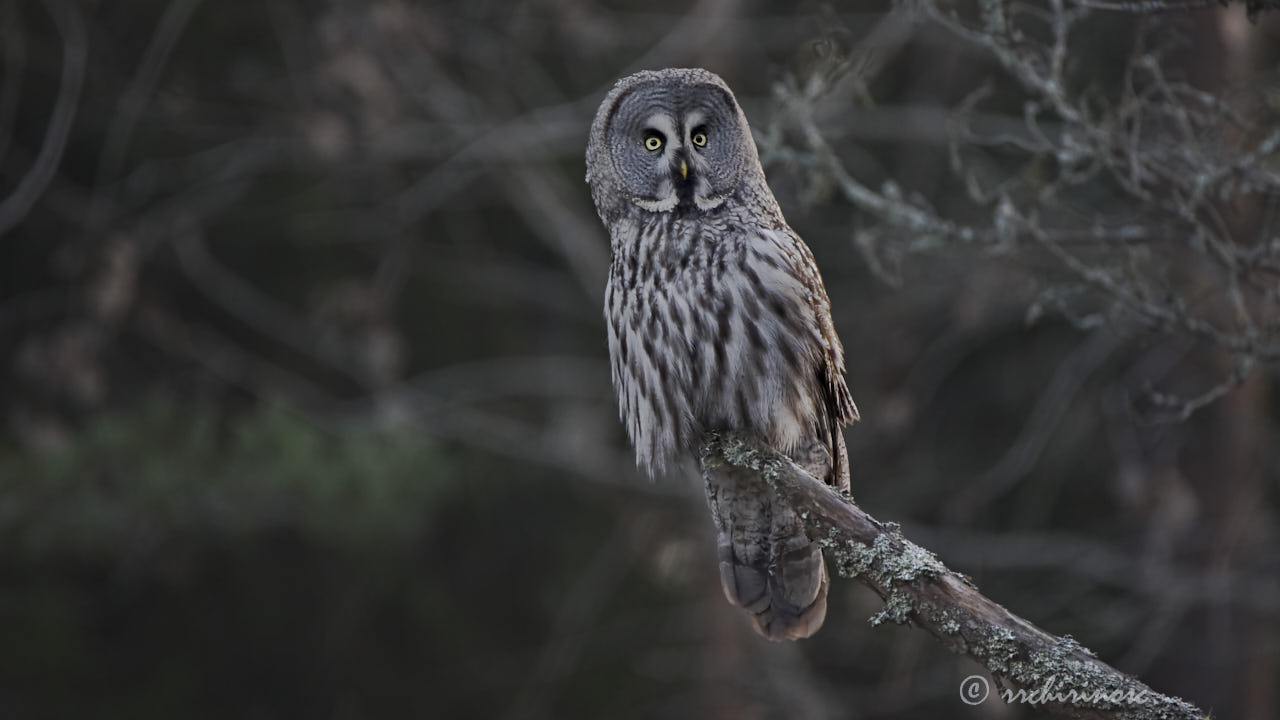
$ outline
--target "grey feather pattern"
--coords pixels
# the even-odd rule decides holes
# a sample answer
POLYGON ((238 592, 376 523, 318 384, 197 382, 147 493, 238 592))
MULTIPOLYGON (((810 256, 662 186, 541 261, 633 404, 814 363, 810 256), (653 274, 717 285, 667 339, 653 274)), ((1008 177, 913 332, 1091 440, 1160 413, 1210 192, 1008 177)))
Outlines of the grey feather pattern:
MULTIPOLYGON (((703 69, 672 69, 639 73, 620 80, 603 101, 593 123, 587 153, 587 177, 598 212, 611 237, 612 262, 604 301, 612 375, 622 420, 635 447, 638 464, 651 473, 662 472, 673 459, 692 451, 707 430, 748 432, 837 488, 848 489, 849 470, 840 427, 859 418, 846 384, 843 350, 831 320, 829 301, 811 252, 786 222, 766 182, 744 113, 723 80, 703 69)), ((720 538, 721 573, 728 599, 750 611, 757 630, 774 639, 806 637, 822 624, 828 580, 820 551, 810 543, 794 513, 768 490, 743 481, 707 490, 720 538)))

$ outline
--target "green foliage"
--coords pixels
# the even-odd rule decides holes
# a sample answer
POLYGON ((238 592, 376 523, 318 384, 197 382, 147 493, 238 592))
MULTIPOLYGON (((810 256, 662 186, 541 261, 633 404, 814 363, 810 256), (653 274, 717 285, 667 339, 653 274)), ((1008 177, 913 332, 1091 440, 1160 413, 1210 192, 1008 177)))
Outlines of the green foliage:
POLYGON ((280 405, 232 415, 162 399, 128 412, 102 415, 52 454, 0 449, 0 642, 2 717, 189 718, 268 717, 496 717, 511 707, 562 635, 582 623, 566 673, 548 676, 555 686, 540 700, 553 717, 651 717, 655 700, 689 693, 689 677, 682 671, 654 677, 636 670, 639 662, 667 666, 672 646, 685 647, 688 629, 680 624, 654 626, 652 620, 688 606, 694 586, 655 583, 646 560, 689 521, 665 498, 555 482, 535 470, 454 454, 449 465, 415 428, 381 431, 362 426, 322 427, 280 405), (584 586, 594 600, 580 607, 584 586))
POLYGON ((433 499, 447 484, 439 456, 419 433, 404 430, 386 431, 369 428, 326 429, 279 405, 269 406, 228 422, 209 409, 188 407, 171 400, 156 400, 136 410, 101 416, 61 450, 44 453, 7 452, 0 457, 0 539, 8 549, 37 557, 64 552, 79 555, 126 554, 176 537, 211 534, 232 538, 285 527, 313 542, 337 546, 406 541, 422 532, 433 499))

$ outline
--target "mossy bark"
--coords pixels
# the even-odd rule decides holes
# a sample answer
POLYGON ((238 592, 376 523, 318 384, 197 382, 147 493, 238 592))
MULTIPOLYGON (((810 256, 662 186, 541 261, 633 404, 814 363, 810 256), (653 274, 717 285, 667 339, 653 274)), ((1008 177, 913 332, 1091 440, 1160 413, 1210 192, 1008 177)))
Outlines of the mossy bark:
POLYGON ((983 595, 965 575, 947 569, 931 552, 904 538, 897 524, 875 520, 852 501, 810 476, 788 459, 740 436, 712 434, 703 443, 700 460, 704 477, 709 483, 725 473, 746 470, 756 473, 775 491, 779 502, 789 503, 804 521, 809 534, 827 551, 828 561, 839 575, 860 580, 883 598, 886 606, 869 620, 875 625, 886 621, 915 625, 929 632, 951 650, 967 655, 986 666, 1001 688, 1001 697, 1011 696, 1067 717, 1141 720, 1206 718, 1207 714, 1183 700, 1155 692, 1141 682, 1109 666, 1069 636, 1056 637, 1012 613, 983 595))

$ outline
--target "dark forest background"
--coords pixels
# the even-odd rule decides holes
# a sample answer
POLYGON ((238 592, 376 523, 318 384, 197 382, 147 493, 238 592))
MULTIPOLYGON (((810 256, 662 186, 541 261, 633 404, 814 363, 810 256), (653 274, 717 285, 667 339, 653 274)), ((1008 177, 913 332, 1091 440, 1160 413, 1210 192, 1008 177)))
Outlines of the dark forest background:
POLYGON ((757 637, 720 592, 706 507, 692 466, 653 481, 637 475, 610 390, 601 304, 610 251, 582 177, 587 126, 613 79, 638 69, 698 65, 722 74, 743 102, 786 217, 812 248, 825 277, 862 421, 847 432, 858 503, 975 580, 986 594, 1053 633, 1069 634, 1121 669, 1226 719, 1280 717, 1280 395, 1273 370, 1280 355, 1280 122, 1280 23, 1265 13, 1251 24, 1242 6, 1126 12, 1102 2, 694 2, 267 0, 263 2, 8 0, 0 9, 0 718, 202 718, 833 718, 1035 717, 1032 708, 960 702, 960 679, 983 670, 909 627, 868 625, 881 601, 867 589, 837 578, 825 628, 810 641, 773 645, 757 637))

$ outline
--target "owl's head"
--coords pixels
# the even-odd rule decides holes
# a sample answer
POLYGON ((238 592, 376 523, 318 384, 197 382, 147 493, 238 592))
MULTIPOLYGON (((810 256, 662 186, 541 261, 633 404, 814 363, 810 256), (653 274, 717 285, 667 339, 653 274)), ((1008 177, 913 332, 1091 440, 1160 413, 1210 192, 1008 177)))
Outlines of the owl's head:
POLYGON ((682 206, 707 211, 717 208, 739 186, 745 173, 759 167, 758 155, 743 113, 728 86, 718 76, 704 69, 672 69, 645 71, 620 79, 600 106, 592 126, 587 155, 588 175, 598 208, 624 200, 648 212, 668 212, 682 206))

